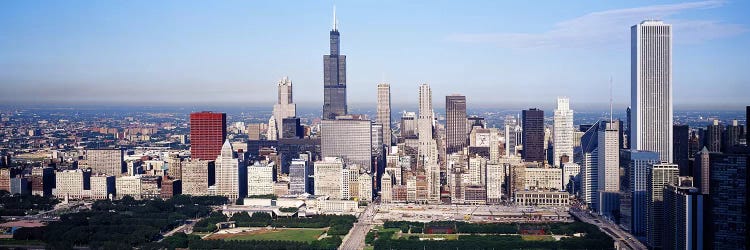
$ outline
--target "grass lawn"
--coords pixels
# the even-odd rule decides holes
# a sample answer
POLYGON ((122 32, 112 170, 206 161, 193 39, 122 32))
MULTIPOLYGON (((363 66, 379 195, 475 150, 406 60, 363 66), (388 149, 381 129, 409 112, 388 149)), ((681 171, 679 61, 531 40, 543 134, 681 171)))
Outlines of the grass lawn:
POLYGON ((521 236, 524 241, 555 241, 555 238, 551 236, 547 235, 523 235, 521 236))
POLYGON ((225 240, 269 240, 292 241, 300 241, 309 243, 317 240, 317 238, 325 232, 325 229, 274 229, 247 235, 242 235, 231 237, 225 238, 225 240))

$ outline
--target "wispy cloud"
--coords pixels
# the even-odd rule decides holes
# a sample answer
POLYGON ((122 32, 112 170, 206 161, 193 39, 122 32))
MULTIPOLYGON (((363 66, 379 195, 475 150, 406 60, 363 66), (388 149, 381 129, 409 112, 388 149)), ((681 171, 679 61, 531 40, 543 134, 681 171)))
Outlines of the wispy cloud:
POLYGON ((471 43, 493 43, 502 47, 519 48, 562 47, 574 48, 618 44, 629 41, 629 27, 645 19, 662 19, 673 25, 675 36, 680 38, 674 42, 683 43, 700 43, 708 40, 733 36, 748 31, 743 25, 727 23, 715 20, 675 19, 670 17, 685 11, 718 8, 724 5, 724 1, 703 1, 685 3, 647 6, 643 7, 610 10, 590 13, 576 18, 557 22, 551 30, 539 33, 466 33, 449 35, 448 40, 471 43))

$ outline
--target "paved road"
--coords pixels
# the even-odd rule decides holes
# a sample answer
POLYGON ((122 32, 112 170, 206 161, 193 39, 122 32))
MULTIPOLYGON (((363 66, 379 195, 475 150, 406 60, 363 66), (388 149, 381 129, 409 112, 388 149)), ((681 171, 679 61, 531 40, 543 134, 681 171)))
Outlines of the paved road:
POLYGON ((363 249, 365 245, 365 237, 372 227, 372 221, 377 211, 377 205, 373 202, 367 207, 363 213, 359 216, 358 221, 354 225, 347 236, 343 240, 343 242, 339 249, 344 250, 363 249))
POLYGON ((639 241, 631 234, 623 230, 617 225, 608 220, 597 215, 593 215, 585 211, 581 210, 577 208, 571 208, 570 211, 571 214, 584 222, 598 226, 604 232, 615 240, 616 244, 626 247, 625 249, 632 249, 636 250, 647 249, 645 245, 639 241))
POLYGON ((161 242, 163 239, 168 237, 176 233, 181 232, 185 233, 187 234, 192 233, 192 229, 194 225, 196 222, 196 220, 188 220, 185 224, 181 225, 170 231, 162 235, 164 236, 157 242, 161 242))

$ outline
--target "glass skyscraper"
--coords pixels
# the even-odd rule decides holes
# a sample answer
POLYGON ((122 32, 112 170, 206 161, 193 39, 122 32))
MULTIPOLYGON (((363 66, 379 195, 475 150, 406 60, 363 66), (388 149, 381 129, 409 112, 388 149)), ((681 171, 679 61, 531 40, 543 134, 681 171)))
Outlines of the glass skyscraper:
POLYGON ((330 32, 330 55, 324 55, 324 95, 323 120, 333 120, 336 116, 347 115, 346 85, 346 55, 340 55, 340 35, 337 29, 337 22, 334 9, 334 15, 333 28, 330 32))

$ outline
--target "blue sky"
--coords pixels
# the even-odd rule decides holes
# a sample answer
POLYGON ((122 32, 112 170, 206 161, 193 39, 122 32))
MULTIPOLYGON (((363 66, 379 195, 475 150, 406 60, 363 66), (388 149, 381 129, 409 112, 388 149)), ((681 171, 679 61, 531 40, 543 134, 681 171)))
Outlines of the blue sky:
MULTIPOLYGON (((629 100, 629 27, 644 19, 661 19, 674 26, 674 97, 676 105, 748 105, 750 89, 750 22, 748 1, 700 1, 696 2, 644 1, 336 1, 343 54, 347 55, 348 98, 350 103, 375 103, 376 84, 383 80, 392 84, 392 95, 394 103, 417 103, 418 83, 427 82, 432 86, 434 100, 438 106, 447 94, 458 93, 466 95, 470 105, 551 105, 557 96, 570 96, 572 105, 608 103, 609 77, 613 78, 615 102, 624 106, 629 100)), ((0 1, 0 103, 122 103, 145 104, 174 103, 205 103, 270 104, 276 100, 276 82, 284 75, 293 80, 295 101, 299 103, 322 103, 322 55, 327 54, 333 2, 328 1, 0 1)))

